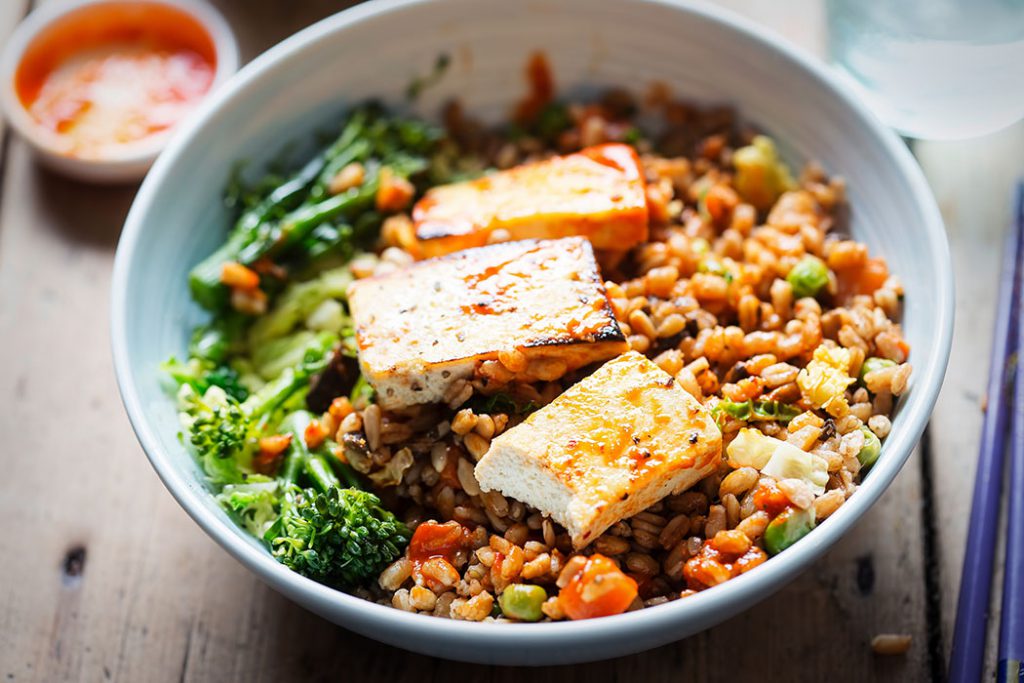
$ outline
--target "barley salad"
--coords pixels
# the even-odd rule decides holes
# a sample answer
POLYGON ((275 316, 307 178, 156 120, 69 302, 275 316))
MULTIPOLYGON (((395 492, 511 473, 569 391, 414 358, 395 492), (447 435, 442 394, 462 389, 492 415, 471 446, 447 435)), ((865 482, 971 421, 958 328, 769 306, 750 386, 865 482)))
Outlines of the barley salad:
POLYGON ((187 358, 168 360, 163 369, 177 395, 184 439, 220 504, 280 562, 313 580, 406 611, 473 621, 538 621, 602 617, 685 598, 755 568, 798 541, 843 504, 879 456, 895 398, 906 390, 911 369, 898 321, 903 288, 882 259, 845 235, 844 183, 811 162, 798 172, 782 161, 774 141, 738 120, 730 109, 694 107, 657 84, 641 95, 614 89, 587 103, 559 100, 542 54, 529 61, 529 92, 501 126, 484 126, 452 102, 442 112, 443 126, 400 116, 375 103, 354 107, 318 154, 246 182, 240 172, 229 184, 226 200, 238 216, 223 245, 190 273, 189 289, 211 320, 194 331, 187 358))

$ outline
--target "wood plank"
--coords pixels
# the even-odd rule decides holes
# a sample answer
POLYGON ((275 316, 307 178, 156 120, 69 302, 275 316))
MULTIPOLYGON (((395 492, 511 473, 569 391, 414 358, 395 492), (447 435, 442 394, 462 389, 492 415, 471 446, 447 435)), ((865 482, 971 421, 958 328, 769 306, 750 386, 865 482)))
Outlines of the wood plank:
MULTIPOLYGON (((0 403, 13 407, 0 413, 0 428, 8 436, 6 477, 0 481, 0 516, 30 542, 19 548, 19 561, 0 563, 0 674, 11 680, 280 681, 336 678, 418 680, 519 680, 522 670, 464 665, 400 652, 351 634, 301 609, 271 591, 220 550, 182 512, 151 471, 131 433, 117 397, 107 346, 107 294, 113 247, 133 189, 96 189, 61 180, 35 167, 22 143, 9 148, 0 213, 0 353, 0 403)), ((784 590, 747 613, 703 634, 647 653, 599 664, 541 669, 528 673, 539 680, 721 680, 763 676, 768 661, 788 680, 923 680, 926 676, 920 531, 920 478, 915 457, 878 504, 829 555, 784 590), (882 659, 871 655, 869 640, 879 631, 913 633, 914 645, 906 658, 882 659)), ((246 57, 336 6, 317 0, 297 9, 277 2, 219 2, 238 31, 246 57)), ((805 13, 811 2, 787 3, 784 9, 761 2, 729 1, 811 42, 822 35, 805 13)))
MULTIPOLYGON (((1005 233, 1011 217, 1011 188, 1024 174, 1024 122, 998 133, 975 140, 956 142, 920 142, 914 148, 942 209, 952 250, 957 306, 953 349, 943 388, 933 418, 934 480, 940 560, 944 646, 948 657, 962 565, 969 507, 982 420, 982 408, 990 355, 996 288, 1005 233)), ((993 678, 998 618, 992 619, 985 680, 993 678)), ((993 616, 998 616, 1001 569, 995 581, 993 616)))

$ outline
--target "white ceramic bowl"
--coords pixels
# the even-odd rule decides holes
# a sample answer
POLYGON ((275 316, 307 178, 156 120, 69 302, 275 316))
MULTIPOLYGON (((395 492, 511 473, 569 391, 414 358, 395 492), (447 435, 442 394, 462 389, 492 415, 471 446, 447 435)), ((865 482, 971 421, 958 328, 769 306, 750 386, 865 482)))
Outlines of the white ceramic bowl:
MULTIPOLYGON (((72 13, 92 5, 105 4, 111 0, 64 0, 42 4, 19 25, 4 46, 0 61, 0 107, 15 131, 30 144, 39 159, 49 167, 63 174, 82 180, 101 183, 117 183, 141 180, 167 143, 174 130, 150 136, 134 144, 127 145, 101 160, 70 156, 62 152, 54 135, 40 127, 25 109, 15 91, 15 73, 26 50, 40 33, 72 13)), ((205 28, 213 43, 217 60, 214 78, 207 97, 239 69, 239 56, 237 42, 226 21, 212 6, 201 0, 131 0, 136 4, 164 5, 186 12, 205 28)))
POLYGON ((284 595, 331 620, 373 638, 421 653, 476 662, 536 665, 602 659, 639 651, 693 634, 748 608, 788 582, 845 534, 893 480, 922 433, 940 386, 950 348, 954 301, 950 260, 940 215, 920 171, 904 144, 833 80, 825 68, 761 29, 716 9, 665 0, 532 0, 528 4, 501 0, 373 1, 334 16, 288 39, 252 63, 215 96, 163 154, 144 183, 127 220, 114 268, 112 329, 115 362, 123 400, 142 445, 166 486, 199 525, 231 554, 284 595), (212 501, 194 464, 179 444, 172 400, 160 391, 157 363, 186 347, 189 325, 204 318, 187 297, 187 269, 221 242, 228 217, 219 198, 233 163, 240 158, 263 164, 288 143, 335 122, 342 107, 373 96, 399 103, 409 78, 428 71, 439 51, 451 52, 453 65, 439 84, 425 93, 418 109, 433 116, 443 101, 458 95, 472 112, 493 118, 504 115, 524 90, 523 65, 531 49, 547 51, 562 93, 585 93, 609 85, 643 87, 653 80, 665 81, 678 93, 708 103, 730 103, 777 138, 790 161, 813 158, 848 179, 854 234, 887 259, 906 284, 904 326, 915 368, 911 390, 902 399, 881 456, 856 495, 801 542, 748 574, 684 600, 615 617, 577 622, 494 625, 435 619, 372 604, 312 582, 280 566, 256 541, 242 533, 212 501))

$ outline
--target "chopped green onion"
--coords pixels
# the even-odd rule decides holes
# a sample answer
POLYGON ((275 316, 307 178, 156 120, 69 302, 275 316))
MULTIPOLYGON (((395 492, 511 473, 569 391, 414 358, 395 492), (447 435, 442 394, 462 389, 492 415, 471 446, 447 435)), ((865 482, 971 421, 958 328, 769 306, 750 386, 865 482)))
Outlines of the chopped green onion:
POLYGON ((785 424, 800 414, 800 410, 794 406, 767 399, 756 399, 751 401, 739 402, 723 399, 711 410, 716 419, 719 414, 724 413, 736 419, 744 421, 773 420, 785 424))
POLYGON ((893 361, 888 359, 877 357, 868 357, 863 363, 859 374, 859 378, 862 384, 866 375, 874 371, 889 367, 893 367, 897 364, 893 361))

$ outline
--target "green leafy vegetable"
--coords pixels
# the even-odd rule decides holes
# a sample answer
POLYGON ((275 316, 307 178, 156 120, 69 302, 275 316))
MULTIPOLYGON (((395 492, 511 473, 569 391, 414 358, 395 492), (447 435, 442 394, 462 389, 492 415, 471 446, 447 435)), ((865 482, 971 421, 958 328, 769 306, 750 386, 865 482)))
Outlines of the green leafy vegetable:
POLYGON ((232 367, 225 365, 213 366, 194 357, 183 363, 172 357, 161 365, 161 369, 171 377, 178 385, 189 384, 197 393, 202 394, 212 386, 220 387, 232 398, 239 401, 245 400, 249 393, 248 389, 241 384, 239 373, 232 367))
POLYGON ((534 131, 538 136, 547 141, 554 141, 564 132, 573 126, 573 122, 568 109, 564 103, 553 101, 543 107, 538 114, 534 127, 534 131))
POLYGON ((247 340, 249 347, 255 349, 268 342, 289 335, 310 316, 326 301, 334 299, 345 299, 347 288, 352 281, 352 276, 349 268, 342 266, 321 273, 312 280, 290 284, 280 295, 268 312, 254 321, 248 333, 247 340))
POLYGON ((364 403, 368 403, 372 401, 376 391, 373 388, 362 374, 360 374, 350 394, 350 402, 354 405, 360 405, 364 403))
POLYGON ((210 387, 202 395, 190 384, 185 383, 179 391, 178 397, 182 423, 188 441, 211 483, 218 485, 243 483, 250 472, 258 429, 255 423, 238 402, 218 387, 210 387))
POLYGON ((246 531, 261 539, 267 529, 277 520, 279 503, 278 494, 279 484, 275 481, 226 485, 217 497, 218 501, 227 508, 246 531))

